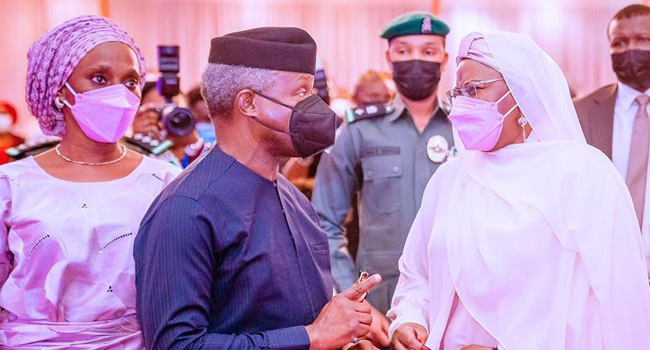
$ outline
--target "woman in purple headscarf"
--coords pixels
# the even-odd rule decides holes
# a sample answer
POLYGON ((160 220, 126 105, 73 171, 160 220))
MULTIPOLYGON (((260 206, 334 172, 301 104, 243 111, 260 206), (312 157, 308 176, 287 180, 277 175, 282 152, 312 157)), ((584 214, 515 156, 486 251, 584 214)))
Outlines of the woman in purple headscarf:
POLYGON ((449 116, 456 132, 459 157, 440 167, 426 189, 421 207, 410 232, 399 265, 401 274, 389 316, 393 321, 390 331, 394 350, 429 348, 433 350, 595 350, 650 349, 650 292, 639 227, 630 195, 622 178, 606 156, 585 142, 563 73, 553 60, 528 36, 505 32, 471 33, 462 41, 457 61, 457 87, 448 93, 452 108, 449 116))
POLYGON ((36 41, 29 50, 26 95, 28 106, 46 135, 60 136, 62 142, 53 150, 0 167, 0 271, 0 347, 4 349, 77 349, 102 348, 141 349, 143 345, 135 312, 135 274, 131 247, 141 219, 153 199, 178 172, 174 166, 133 153, 118 142, 130 125, 139 105, 140 90, 144 83, 145 65, 139 50, 127 33, 108 19, 97 16, 84 16, 70 20, 51 30, 36 41))

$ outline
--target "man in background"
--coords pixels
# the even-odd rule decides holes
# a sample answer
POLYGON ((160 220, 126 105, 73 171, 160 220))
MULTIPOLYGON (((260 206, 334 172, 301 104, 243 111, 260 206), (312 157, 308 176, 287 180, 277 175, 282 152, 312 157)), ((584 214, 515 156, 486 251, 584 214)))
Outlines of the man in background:
POLYGON ((648 265, 650 267, 650 192, 647 179, 650 139, 650 121, 648 117, 648 111, 650 99, 650 7, 644 5, 636 4, 621 9, 610 21, 607 32, 613 69, 618 79, 617 83, 603 87, 587 96, 576 101, 575 105, 587 142, 600 150, 610 158, 625 180, 631 194, 643 236, 648 265))
POLYGON ((195 119, 195 127, 198 133, 198 135, 204 142, 213 144, 216 140, 215 131, 214 126, 209 116, 209 111, 206 103, 201 93, 200 86, 196 86, 190 90, 187 96, 188 98, 188 106, 195 119))
POLYGON ((364 107, 375 104, 386 104, 392 101, 395 96, 395 85, 389 73, 372 70, 368 70, 360 77, 354 89, 353 100, 357 108, 358 107, 364 107))

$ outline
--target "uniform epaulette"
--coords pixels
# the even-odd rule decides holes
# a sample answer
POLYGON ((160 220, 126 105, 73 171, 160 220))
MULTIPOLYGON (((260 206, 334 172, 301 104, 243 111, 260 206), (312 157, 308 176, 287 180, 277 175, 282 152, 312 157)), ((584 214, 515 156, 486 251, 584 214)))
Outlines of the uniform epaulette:
POLYGON ((132 137, 125 137, 121 140, 126 144, 126 146, 139 153, 146 155, 151 155, 158 156, 164 153, 172 147, 173 143, 169 140, 160 140, 153 138, 149 136, 145 136, 141 134, 136 134, 132 137))
POLYGON ((35 141, 29 141, 14 147, 6 149, 5 152, 8 156, 14 160, 19 160, 30 156, 34 156, 44 152, 53 148, 60 143, 60 139, 56 137, 48 137, 46 136, 35 141))
POLYGON ((392 104, 373 104, 365 107, 353 108, 347 109, 345 115, 345 119, 348 124, 361 120, 380 116, 384 116, 393 112, 394 108, 392 104))

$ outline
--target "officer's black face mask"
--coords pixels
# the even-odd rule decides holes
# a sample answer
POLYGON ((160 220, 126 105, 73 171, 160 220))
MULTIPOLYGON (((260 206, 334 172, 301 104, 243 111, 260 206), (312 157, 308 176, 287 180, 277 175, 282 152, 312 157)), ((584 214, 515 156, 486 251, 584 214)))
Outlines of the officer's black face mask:
POLYGON ((291 137, 292 143, 295 149, 303 159, 321 152, 334 144, 336 130, 338 126, 339 120, 335 113, 329 107, 318 95, 314 94, 299 102, 293 107, 285 104, 271 97, 255 92, 260 96, 272 102, 292 110, 290 118, 289 132, 271 127, 265 124, 260 120, 256 118, 257 121, 264 126, 275 131, 287 134, 291 137))
POLYGON ((613 69, 617 76, 618 80, 625 84, 644 91, 650 88, 650 51, 646 50, 629 50, 621 53, 612 54, 612 63, 613 69))
POLYGON ((395 81, 398 91, 405 97, 411 100, 420 101, 430 97, 435 91, 439 83, 441 76, 441 63, 419 60, 410 60, 406 61, 392 62, 393 66, 393 80, 395 81))

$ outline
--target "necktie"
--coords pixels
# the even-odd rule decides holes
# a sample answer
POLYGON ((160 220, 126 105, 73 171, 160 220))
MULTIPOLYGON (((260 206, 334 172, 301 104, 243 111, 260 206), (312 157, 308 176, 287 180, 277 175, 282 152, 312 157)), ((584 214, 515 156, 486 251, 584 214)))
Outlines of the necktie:
POLYGON ((647 173, 650 142, 650 121, 647 111, 647 106, 650 101, 650 96, 644 94, 639 96, 635 100, 639 106, 638 110, 635 117, 631 142, 630 153, 626 178, 626 183, 631 193, 638 220, 640 225, 642 224, 644 211, 647 173))

